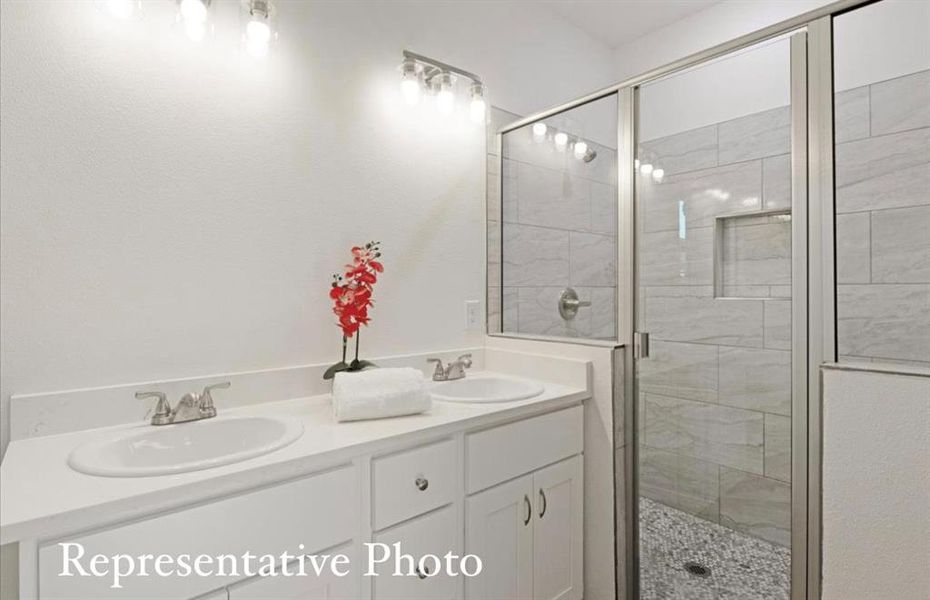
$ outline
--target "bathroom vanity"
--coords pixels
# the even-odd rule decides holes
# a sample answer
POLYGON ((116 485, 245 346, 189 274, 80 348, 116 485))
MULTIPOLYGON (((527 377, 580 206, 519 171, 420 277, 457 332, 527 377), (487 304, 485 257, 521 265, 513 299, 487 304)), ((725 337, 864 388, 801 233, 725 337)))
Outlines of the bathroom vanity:
POLYGON ((546 382, 543 393, 531 399, 487 404, 436 402, 428 414, 374 421, 334 424, 328 396, 259 404, 225 411, 216 419, 264 416, 300 422, 305 433, 290 445, 260 457, 205 470, 152 477, 99 477, 76 472, 66 464, 70 450, 88 441, 130 429, 125 426, 21 440, 11 443, 3 467, 2 543, 19 542, 21 598, 107 598, 222 599, 273 598, 474 599, 525 598, 577 600, 582 597, 583 401, 591 396, 587 388, 546 382), (325 568, 322 576, 246 578, 233 572, 211 576, 155 576, 149 563, 149 577, 127 576, 115 590, 112 576, 62 576, 64 543, 82 544, 85 566, 94 554, 159 555, 289 554, 348 555, 350 575, 338 577, 325 568), (416 571, 413 576, 392 576, 394 559, 375 565, 375 576, 366 576, 370 543, 399 544, 412 557, 474 554, 481 558, 483 571, 474 578, 416 571))

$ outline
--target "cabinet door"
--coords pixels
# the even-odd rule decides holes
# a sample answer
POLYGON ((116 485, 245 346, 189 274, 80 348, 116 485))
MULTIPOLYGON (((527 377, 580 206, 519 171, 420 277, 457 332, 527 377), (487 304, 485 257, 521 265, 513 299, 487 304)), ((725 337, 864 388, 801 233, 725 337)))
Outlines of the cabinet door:
POLYGON ((472 600, 517 600, 533 598, 533 568, 532 564, 533 538, 532 474, 497 486, 467 498, 466 509, 466 553, 476 555, 482 560, 483 570, 478 576, 466 578, 466 597, 472 600))
POLYGON ((583 531, 583 463, 580 455, 534 472, 534 518, 533 563, 534 597, 538 600, 577 600, 582 597, 583 585, 582 539, 583 531))
MULTIPOLYGON (((318 553, 318 559, 325 555, 331 556, 326 561, 321 575, 317 576, 309 560, 305 558, 304 565, 305 575, 284 576, 280 574, 268 577, 255 577, 228 587, 229 600, 352 600, 359 598, 357 553, 353 542, 345 545, 318 553), (345 554, 350 559, 349 574, 343 577, 335 575, 329 567, 331 557, 339 554, 345 554)), ((298 561, 294 561, 287 566, 290 573, 299 573, 298 561)), ((347 569, 343 565, 340 570, 347 569)))

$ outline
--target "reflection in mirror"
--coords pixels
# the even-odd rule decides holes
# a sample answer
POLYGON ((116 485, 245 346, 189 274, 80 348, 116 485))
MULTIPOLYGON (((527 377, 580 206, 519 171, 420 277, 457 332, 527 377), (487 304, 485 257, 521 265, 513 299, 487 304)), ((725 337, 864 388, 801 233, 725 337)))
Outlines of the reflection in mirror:
POLYGON ((488 303, 489 332, 496 333, 608 340, 617 340, 617 94, 612 94, 502 134, 498 156, 496 143, 489 144, 488 229, 488 303))

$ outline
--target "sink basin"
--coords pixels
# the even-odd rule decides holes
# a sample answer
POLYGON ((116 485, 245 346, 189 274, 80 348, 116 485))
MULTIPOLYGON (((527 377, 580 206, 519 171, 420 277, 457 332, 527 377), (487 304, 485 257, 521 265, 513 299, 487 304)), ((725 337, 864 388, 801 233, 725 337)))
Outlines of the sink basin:
POLYGON ((87 442, 74 448, 67 459, 70 467, 86 474, 114 477, 138 477, 171 474, 200 470, 242 461, 275 451, 297 440, 303 434, 303 425, 298 420, 263 417, 220 417, 195 422, 137 429, 103 439, 87 442))
POLYGON ((452 381, 436 383, 432 389, 431 394, 434 400, 450 402, 479 403, 508 402, 532 398, 544 392, 544 386, 535 382, 513 378, 494 375, 469 375, 464 378, 452 381))

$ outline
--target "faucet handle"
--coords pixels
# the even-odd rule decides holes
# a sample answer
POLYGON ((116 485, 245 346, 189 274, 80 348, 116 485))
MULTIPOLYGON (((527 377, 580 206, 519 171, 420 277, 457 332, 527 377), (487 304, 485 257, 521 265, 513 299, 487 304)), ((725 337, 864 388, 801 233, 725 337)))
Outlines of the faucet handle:
POLYGON ((427 363, 431 363, 435 362, 436 364, 432 378, 435 381, 441 381, 445 379, 445 370, 443 366, 442 360, 439 358, 427 358, 427 363))
POLYGON ((471 368, 472 364, 472 357, 471 353, 466 353, 458 358, 456 362, 460 362, 465 368, 471 368))
POLYGON ((213 389, 228 389, 232 384, 227 381, 216 384, 205 386, 200 396, 200 409, 202 413, 210 413, 209 416, 215 416, 216 412, 211 393, 213 389))
POLYGON ((170 417, 171 413, 171 409, 165 393, 156 391, 141 391, 135 393, 135 398, 140 399, 144 399, 153 397, 158 399, 155 408, 155 412, 153 416, 153 421, 170 417))

